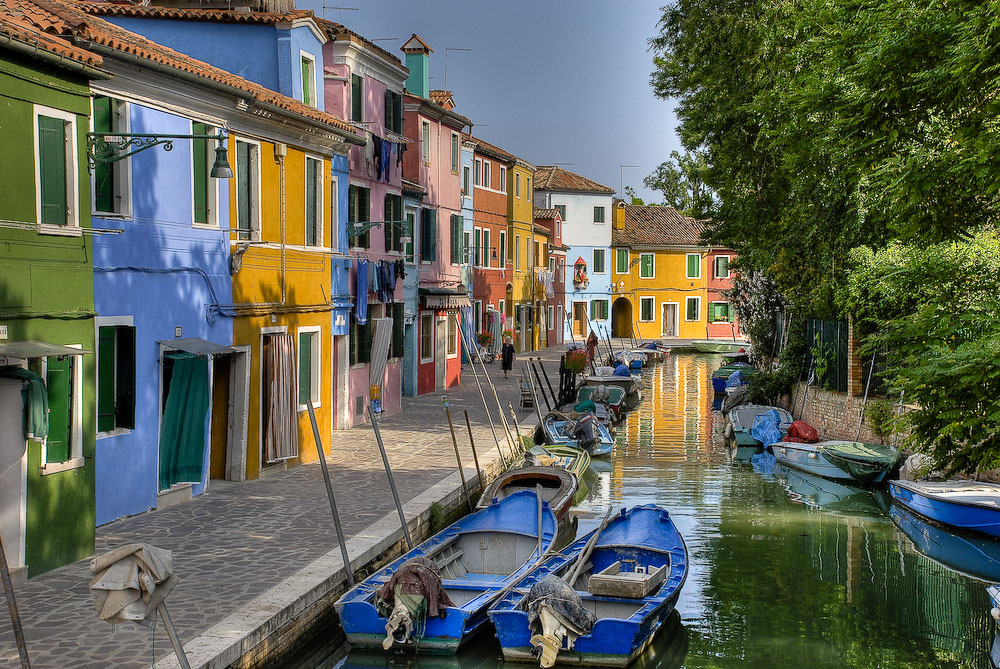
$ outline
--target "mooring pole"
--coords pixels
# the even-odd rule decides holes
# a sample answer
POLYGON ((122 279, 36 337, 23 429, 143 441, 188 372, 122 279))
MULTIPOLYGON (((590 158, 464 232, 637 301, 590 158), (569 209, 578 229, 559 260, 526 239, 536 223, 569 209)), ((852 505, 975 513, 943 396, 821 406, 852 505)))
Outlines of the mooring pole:
MULTIPOLYGON (((531 370, 534 374, 537 384, 538 391, 541 393, 546 404, 548 412, 554 408, 550 405, 548 397, 545 392, 544 387, 541 382, 541 378, 535 366, 532 358, 528 358, 526 365, 530 366, 531 370)), ((529 378, 530 380, 530 373, 529 378)))
POLYGON ((508 407, 511 414, 514 426, 517 436, 519 447, 521 444, 521 438, 518 425, 516 413, 513 407, 511 402, 508 401, 508 407))
MULTIPOLYGON (((526 360, 525 364, 529 386, 532 396, 532 403, 535 409, 536 415, 539 421, 539 425, 541 426, 543 420, 541 415, 534 383, 531 377, 531 372, 527 370, 529 364, 526 360)), ((552 411, 550 407, 548 411, 552 411)))
POLYGON ((503 413, 502 406, 495 387, 483 362, 480 360, 487 383, 491 389, 497 405, 502 425, 504 428, 511 451, 513 457, 516 453, 516 449, 514 445, 509 426, 503 413))
POLYGON ((470 441, 478 478, 481 490, 486 486, 483 479, 484 474, 480 467, 476 446, 472 431, 470 418, 467 410, 464 410, 464 414, 467 425, 470 441))
POLYGON ((318 457, 320 463, 330 507, 341 551, 345 569, 346 577, 349 587, 354 587, 354 577, 339 514, 329 472, 313 407, 311 402, 306 404, 318 457))
POLYGON ((26 669, 30 669, 30 662, 20 617, 16 603, 12 580, 10 574, 2 540, 0 535, 0 578, 2 578, 4 591, 15 639, 19 654, 22 667, 26 669))
POLYGON ((855 441, 859 441, 863 421, 867 403, 867 399, 874 368, 877 352, 873 353, 870 365, 869 373, 865 388, 863 403, 859 414, 859 418, 855 441))
POLYGON ((554 391, 549 377, 545 368, 544 367, 542 359, 540 357, 536 357, 537 363, 538 361, 538 366, 541 370, 547 384, 549 392, 553 398, 553 402, 556 408, 560 407, 560 402, 556 395, 554 391))
POLYGON ((407 544, 408 550, 412 550, 413 546, 410 534, 389 462, 374 412, 373 412, 369 403, 368 412, 374 433, 380 452, 390 485, 391 490, 399 517, 404 535, 407 544))
POLYGON ((471 497, 466 480, 459 450, 455 431, 450 411, 450 405, 446 396, 442 396, 442 402, 445 409, 457 462, 460 476, 470 512, 474 510, 471 501, 471 497))
POLYGON ((177 657, 179 666, 183 669, 190 669, 190 665, 185 654, 178 634, 171 618, 168 612, 164 601, 159 604, 157 610, 164 623, 169 639, 177 657))
POLYGON ((472 353, 468 344, 465 339, 465 333, 460 329, 460 338, 461 344, 469 358, 475 381, 485 411, 487 416, 491 431, 499 453, 502 465, 506 468, 507 463, 498 438, 495 427, 475 365, 474 357, 480 357, 478 351, 472 353))

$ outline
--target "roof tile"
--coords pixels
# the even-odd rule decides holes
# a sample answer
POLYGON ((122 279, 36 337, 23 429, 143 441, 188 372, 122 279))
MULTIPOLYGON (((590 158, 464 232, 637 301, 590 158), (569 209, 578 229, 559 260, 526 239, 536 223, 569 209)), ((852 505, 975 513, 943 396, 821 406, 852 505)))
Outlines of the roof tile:
POLYGON ((674 207, 650 205, 625 205, 624 230, 612 229, 612 246, 702 246, 701 235, 705 227, 705 222, 681 214, 674 207))
POLYGON ((59 36, 65 26, 62 19, 42 10, 32 3, 21 0, 3 0, 0 4, 0 33, 14 40, 92 67, 98 67, 103 63, 100 55, 75 46, 69 40, 59 36))
POLYGON ((536 177, 535 191, 563 191, 584 192, 606 194, 615 194, 615 189, 605 186, 587 178, 556 166, 538 166, 535 173, 536 177))

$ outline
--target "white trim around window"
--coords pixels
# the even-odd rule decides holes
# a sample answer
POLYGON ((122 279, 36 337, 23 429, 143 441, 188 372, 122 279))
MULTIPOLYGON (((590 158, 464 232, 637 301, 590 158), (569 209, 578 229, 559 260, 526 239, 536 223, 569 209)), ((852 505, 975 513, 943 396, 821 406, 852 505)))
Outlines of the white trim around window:
POLYGON ((688 253, 685 257, 685 276, 689 279, 701 279, 701 253, 688 253), (698 273, 694 275, 689 274, 690 258, 694 257, 698 259, 698 273))
POLYGON ((301 77, 301 68, 308 62, 311 75, 309 83, 308 100, 307 99, 307 91, 303 90, 301 102, 315 108, 319 108, 318 101, 316 80, 317 74, 316 60, 314 56, 306 51, 300 50, 300 79, 301 77))
POLYGON ((615 274, 627 274, 630 260, 629 250, 626 248, 615 248, 615 274), (624 263, 620 262, 624 259, 624 263))
POLYGON ((551 330, 555 329, 555 318, 554 305, 547 305, 547 329, 551 330))
POLYGON ((314 184, 316 199, 314 206, 314 214, 317 226, 315 244, 308 244, 308 218, 303 214, 303 247, 325 247, 324 224, 324 162, 322 157, 305 154, 304 159, 303 192, 303 211, 305 215, 305 208, 308 204, 308 182, 310 162, 317 164, 316 173, 317 183, 314 184))
POLYGON ((459 327, 458 316, 454 314, 449 314, 447 318, 446 343, 446 355, 447 359, 453 359, 458 357, 460 348, 458 340, 459 334, 459 327))
POLYGON ((240 239, 240 241, 261 241, 261 145, 258 141, 241 137, 234 137, 234 156, 233 160, 234 178, 231 187, 236 190, 236 207, 234 219, 230 223, 230 231, 239 237, 239 183, 242 174, 239 163, 239 144, 245 144, 250 146, 250 164, 246 168, 250 182, 250 191, 251 203, 249 239, 240 239))
POLYGON ((420 328, 418 346, 418 352, 421 364, 426 364, 434 361, 434 357, 436 338, 436 327, 434 313, 425 313, 420 316, 420 328), (430 336, 430 355, 426 357, 423 354, 424 335, 429 332, 430 336))
POLYGON ((607 253, 605 248, 594 248, 593 253, 591 272, 593 274, 607 274, 607 253), (598 253, 600 253, 601 263, 601 269, 597 270, 598 264, 597 260, 598 256, 598 253))
POLYGON ((701 296, 687 296, 685 299, 685 313, 684 317, 686 322, 696 322, 701 320, 701 296), (697 317, 693 319, 689 317, 690 309, 690 305, 693 301, 696 305, 697 317))
POLYGON ((655 310, 655 296, 643 296, 639 298, 639 322, 648 323, 655 322, 656 317, 655 310), (649 308, 650 318, 643 318, 643 305, 649 303, 649 308))
MULTIPOLYGON (((300 363, 301 334, 308 333, 313 334, 310 338, 310 400, 314 409, 321 407, 321 372, 322 368, 321 361, 322 346, 321 339, 321 326, 304 326, 297 328, 295 341, 296 363, 296 401, 298 402, 299 394, 299 380, 301 376, 300 363)), ((298 403, 296 408, 299 413, 307 410, 307 404, 298 403)))
POLYGON ((731 261, 731 256, 727 255, 718 255, 714 257, 713 264, 713 278, 720 279, 725 279, 730 278, 730 274, 729 265, 731 261), (726 259, 726 272, 724 276, 719 274, 718 268, 719 268, 719 259, 726 259))
MULTIPOLYGON (((94 318, 95 326, 94 325, 95 346, 99 346, 99 334, 100 328, 105 327, 125 326, 134 328, 134 318, 131 314, 126 316, 98 316, 94 318)), ((112 430, 104 431, 96 431, 96 439, 100 439, 125 434, 132 432, 135 428, 116 427, 112 430)), ((97 363, 95 373, 95 392, 99 393, 100 384, 98 383, 100 372, 100 365, 97 363)), ((94 412, 94 424, 98 426, 98 404, 95 393, 94 412)), ((98 352, 99 357, 99 347, 98 352)))
POLYGON ((639 278, 644 279, 651 279, 655 278, 655 254, 651 253, 640 253, 639 268, 639 278), (650 266, 651 270, 650 275, 643 275, 643 260, 648 256, 651 260, 650 266))
MULTIPOLYGON (((47 463, 46 440, 41 443, 40 472, 43 476, 83 467, 85 463, 82 450, 82 356, 69 356, 72 366, 72 416, 69 459, 62 462, 47 463)), ((41 378, 47 378, 47 358, 41 358, 41 378)), ((81 344, 66 344, 68 348, 83 349, 81 344)))
MULTIPOLYGON (((194 166, 197 157, 194 151, 195 142, 191 143, 192 152, 191 169, 191 175, 192 192, 191 205, 192 227, 202 229, 209 229, 218 230, 220 226, 218 213, 219 209, 218 190, 218 180, 210 176, 211 167, 214 162, 214 158, 217 141, 205 140, 206 150, 205 162, 206 170, 206 185, 207 223, 196 222, 194 188, 195 179, 194 166)), ((215 134, 219 128, 205 123, 205 134, 215 134)), ((190 134, 196 134, 194 124, 201 121, 191 120, 190 134)))
POLYGON ((507 193, 507 169, 505 166, 501 165, 499 169, 499 174, 500 184, 499 190, 502 192, 507 193))
POLYGON ((79 205, 79 167, 77 125, 77 116, 70 112, 34 104, 32 117, 33 123, 32 152, 34 164, 36 219, 39 233, 70 236, 80 236, 79 205), (66 198, 67 216, 65 225, 42 223, 42 208, 41 167, 39 153, 39 125, 38 120, 40 116, 62 120, 64 124, 64 133, 66 151, 65 158, 67 170, 66 186, 66 198))

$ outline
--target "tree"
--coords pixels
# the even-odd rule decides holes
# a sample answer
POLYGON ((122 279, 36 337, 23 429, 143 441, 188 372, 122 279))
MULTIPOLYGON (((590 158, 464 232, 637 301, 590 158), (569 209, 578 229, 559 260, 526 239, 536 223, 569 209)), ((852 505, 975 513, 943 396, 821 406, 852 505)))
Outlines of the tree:
POLYGON ((633 187, 629 186, 625 186, 624 191, 625 200, 630 204, 633 205, 643 206, 645 203, 643 199, 638 197, 633 187))
POLYGON ((700 219, 712 218, 715 204, 714 194, 704 181, 707 168, 705 153, 698 152, 681 154, 674 150, 671 154, 671 160, 661 163, 653 173, 644 178, 644 184, 647 188, 660 191, 663 195, 665 204, 672 206, 685 215, 700 219))

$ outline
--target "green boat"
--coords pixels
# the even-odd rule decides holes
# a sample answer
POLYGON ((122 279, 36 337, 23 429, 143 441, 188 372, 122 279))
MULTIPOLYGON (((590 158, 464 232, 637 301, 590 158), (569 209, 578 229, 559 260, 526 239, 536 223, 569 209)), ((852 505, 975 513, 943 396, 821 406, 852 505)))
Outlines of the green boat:
POLYGON ((591 460, 590 454, 584 450, 571 446, 546 444, 532 446, 511 463, 510 470, 526 466, 554 466, 559 467, 575 475, 581 481, 590 464, 591 460))
POLYGON ((748 350, 751 345, 747 342, 743 341, 723 340, 695 340, 689 343, 693 347, 699 352, 704 353, 720 353, 737 352, 741 349, 748 350))

